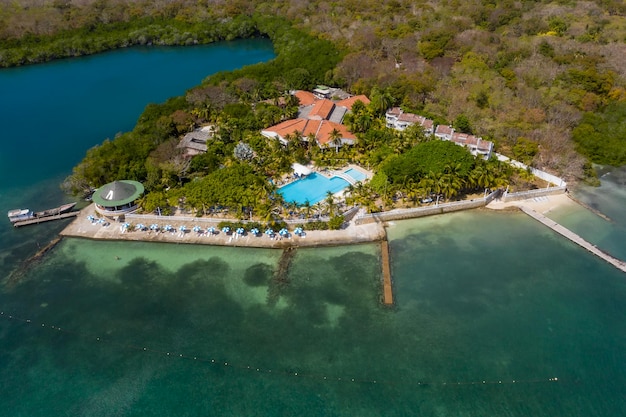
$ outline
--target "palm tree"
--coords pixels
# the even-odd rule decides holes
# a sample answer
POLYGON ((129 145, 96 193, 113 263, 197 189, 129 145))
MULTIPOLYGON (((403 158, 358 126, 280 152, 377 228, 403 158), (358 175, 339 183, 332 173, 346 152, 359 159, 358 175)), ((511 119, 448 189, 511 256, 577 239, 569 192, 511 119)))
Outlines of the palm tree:
POLYGON ((308 218, 310 217, 311 209, 311 204, 309 200, 307 198, 303 204, 303 209, 304 207, 306 217, 308 218))
POLYGON ((450 199, 451 197, 455 196, 462 187, 462 183, 461 179, 457 176, 453 174, 445 174, 441 177, 442 183, 442 187, 441 191, 446 199, 450 199))
POLYGON ((330 216, 334 216, 335 207, 334 196, 332 192, 331 191, 327 191, 325 200, 330 216))
POLYGON ((384 115, 386 111, 390 108, 393 102, 393 97, 389 93, 380 91, 377 87, 373 87, 371 94, 371 100, 370 107, 375 114, 380 115, 384 115))
POLYGON ((329 136, 330 142, 330 144, 334 146, 336 150, 336 153, 338 153, 339 148, 342 144, 341 140, 342 136, 341 132, 335 128, 331 132, 329 136))
POLYGON ((344 192, 345 200, 345 201, 347 205, 356 205, 357 198, 356 191, 356 186, 351 184, 350 183, 344 192))

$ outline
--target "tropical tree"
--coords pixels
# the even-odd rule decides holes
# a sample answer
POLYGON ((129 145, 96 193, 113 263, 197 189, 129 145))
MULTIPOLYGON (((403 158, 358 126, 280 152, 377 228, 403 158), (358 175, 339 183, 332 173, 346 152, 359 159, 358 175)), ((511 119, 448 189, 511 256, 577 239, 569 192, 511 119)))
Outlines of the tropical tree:
POLYGON ((341 148, 342 143, 341 138, 342 140, 342 135, 340 131, 335 128, 330 133, 329 140, 330 138, 330 144, 335 147, 336 153, 338 153, 340 146, 341 148))
POLYGON ((235 146, 234 151, 234 155, 237 159, 245 161, 251 161, 254 156, 254 152, 248 143, 240 142, 235 146))
POLYGON ((335 205, 334 195, 331 191, 327 191, 325 200, 326 206, 327 209, 330 216, 333 216, 335 211, 336 206, 335 205))
POLYGON ((381 91, 378 87, 374 87, 371 92, 370 96, 371 100, 369 107, 374 115, 381 116, 385 114, 387 110, 391 107, 394 101, 393 97, 389 93, 385 91, 381 91))

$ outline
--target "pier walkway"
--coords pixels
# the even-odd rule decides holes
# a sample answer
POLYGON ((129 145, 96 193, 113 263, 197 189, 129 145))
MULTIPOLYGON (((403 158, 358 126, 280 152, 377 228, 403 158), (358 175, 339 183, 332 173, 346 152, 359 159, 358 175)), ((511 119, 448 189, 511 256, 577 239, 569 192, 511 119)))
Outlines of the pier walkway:
POLYGON ((71 212, 55 215, 49 216, 30 219, 28 220, 20 221, 13 223, 13 226, 17 228, 18 227, 46 222, 63 219, 72 217, 76 217, 81 211, 71 211, 71 212))
POLYGON ((382 266, 383 282, 383 303, 386 305, 393 305, 393 298, 391 277, 391 273, 388 241, 386 239, 381 241, 382 266))
POLYGON ((547 226, 556 232, 582 247, 593 254, 604 260, 623 272, 626 272, 626 264, 625 262, 615 258, 603 251, 599 249, 594 245, 588 242, 578 235, 563 226, 532 209, 523 205, 519 205, 519 207, 523 212, 547 226))

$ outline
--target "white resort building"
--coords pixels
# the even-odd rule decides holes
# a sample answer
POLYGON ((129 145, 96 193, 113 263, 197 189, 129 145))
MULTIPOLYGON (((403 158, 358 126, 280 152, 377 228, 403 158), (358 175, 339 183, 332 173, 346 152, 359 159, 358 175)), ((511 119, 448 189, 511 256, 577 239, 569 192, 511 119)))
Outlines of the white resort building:
POLYGON ((390 108, 386 113, 386 123, 387 127, 401 131, 405 130, 408 126, 418 124, 422 126, 426 134, 433 135, 441 140, 451 141, 461 146, 465 146, 474 156, 480 156, 487 160, 492 156, 493 150, 493 142, 484 140, 480 137, 463 133, 456 132, 452 126, 446 125, 437 125, 435 129, 433 121, 422 116, 405 112, 398 107, 390 108))

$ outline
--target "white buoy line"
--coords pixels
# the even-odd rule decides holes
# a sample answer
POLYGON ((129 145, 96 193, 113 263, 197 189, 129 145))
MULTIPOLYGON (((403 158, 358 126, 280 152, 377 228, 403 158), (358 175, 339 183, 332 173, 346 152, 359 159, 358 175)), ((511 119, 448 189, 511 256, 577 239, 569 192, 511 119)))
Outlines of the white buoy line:
MULTIPOLYGON (((447 381, 403 381, 382 380, 363 378, 341 377, 297 371, 275 370, 247 365, 238 365, 222 359, 208 358, 150 348, 146 346, 139 346, 121 343, 97 336, 88 336, 84 334, 62 328, 58 326, 41 323, 37 327, 49 329, 67 334, 81 337, 88 340, 90 339, 100 343, 108 343, 119 348, 150 353, 205 363, 217 366, 254 372, 254 373, 317 379, 325 381, 348 382, 366 384, 373 384, 402 385, 411 384, 424 387, 431 386, 501 385, 562 382, 559 378, 555 377, 527 379, 497 380, 447 381)), ((0 317, 25 324, 33 324, 33 321, 0 311, 0 317)))

